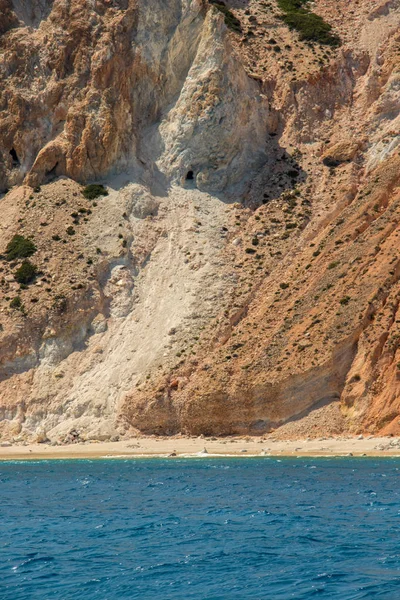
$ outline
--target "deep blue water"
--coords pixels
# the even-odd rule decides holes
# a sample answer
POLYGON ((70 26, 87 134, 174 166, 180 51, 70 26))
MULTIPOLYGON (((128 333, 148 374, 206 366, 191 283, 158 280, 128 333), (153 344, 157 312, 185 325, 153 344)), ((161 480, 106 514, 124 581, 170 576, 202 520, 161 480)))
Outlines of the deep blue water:
POLYGON ((54 461, 0 463, 0 600, 92 599, 257 600, 274 600, 328 598, 344 600, 367 599, 400 600, 400 460, 396 459, 241 459, 54 461))

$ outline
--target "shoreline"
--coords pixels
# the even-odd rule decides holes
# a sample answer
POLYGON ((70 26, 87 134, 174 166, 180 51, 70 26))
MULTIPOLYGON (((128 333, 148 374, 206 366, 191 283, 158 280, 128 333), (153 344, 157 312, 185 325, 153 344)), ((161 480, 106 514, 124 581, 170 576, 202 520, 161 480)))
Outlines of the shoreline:
POLYGON ((202 438, 174 437, 170 438, 140 437, 117 442, 87 442, 56 446, 50 444, 0 445, 0 461, 30 460, 115 459, 170 458, 287 457, 400 457, 400 438, 384 437, 373 437, 363 438, 359 437, 355 438, 342 437, 325 439, 287 441, 264 438, 202 438))

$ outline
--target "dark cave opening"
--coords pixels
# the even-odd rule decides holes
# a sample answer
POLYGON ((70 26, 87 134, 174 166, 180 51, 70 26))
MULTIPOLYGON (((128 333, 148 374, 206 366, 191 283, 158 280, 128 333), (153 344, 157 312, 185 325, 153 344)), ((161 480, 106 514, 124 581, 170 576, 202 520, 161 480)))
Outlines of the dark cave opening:
POLYGON ((20 165, 20 161, 16 152, 14 148, 13 148, 10 150, 10 154, 12 158, 12 164, 13 168, 21 166, 20 165))
POLYGON ((53 180, 57 177, 57 172, 56 172, 58 165, 58 161, 51 170, 47 171, 46 170, 45 178, 47 182, 49 182, 53 180))

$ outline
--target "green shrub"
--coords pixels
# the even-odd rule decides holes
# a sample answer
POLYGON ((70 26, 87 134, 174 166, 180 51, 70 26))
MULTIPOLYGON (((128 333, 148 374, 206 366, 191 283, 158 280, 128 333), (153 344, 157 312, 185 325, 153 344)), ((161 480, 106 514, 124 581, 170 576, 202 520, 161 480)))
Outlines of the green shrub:
POLYGON ((70 226, 66 229, 66 233, 71 236, 76 234, 74 233, 76 233, 74 228, 71 226, 70 226))
POLYGON ((313 13, 307 8, 308 0, 278 0, 278 6, 284 13, 281 18, 290 28, 299 32, 300 36, 300 40, 311 41, 315 41, 325 45, 336 46, 340 46, 340 38, 336 35, 332 33, 332 27, 324 21, 322 17, 313 13))
POLYGON ((99 184, 91 184, 86 186, 83 190, 83 194, 86 199, 91 200, 95 199, 101 196, 108 196, 108 192, 107 190, 103 185, 99 184))
POLYGON ((343 305, 347 305, 351 299, 349 296, 345 296, 341 299, 340 300, 340 304, 343 305))
POLYGON ((308 0, 278 0, 278 4, 282 11, 289 12, 295 11, 301 9, 307 4, 308 0))
POLYGON ((28 260, 24 260, 20 267, 16 271, 14 276, 16 281, 21 284, 25 284, 26 285, 30 283, 35 279, 37 272, 37 267, 28 260))
POLYGON ((16 296, 10 303, 10 307, 13 309, 21 310, 21 309, 23 306, 20 296, 16 296))
POLYGON ((218 2, 218 0, 210 0, 210 3, 224 15, 225 19, 225 23, 227 27, 234 31, 238 33, 242 33, 242 29, 240 21, 235 16, 230 10, 230 9, 223 4, 218 2))
POLYGON ((34 243, 30 240, 22 236, 17 234, 12 239, 7 246, 6 251, 6 257, 8 261, 11 261, 20 258, 26 258, 31 256, 35 253, 37 249, 34 243))
POLYGON ((289 28, 297 30, 300 34, 300 40, 316 41, 322 44, 335 46, 339 45, 339 38, 331 33, 331 26, 327 23, 318 15, 311 13, 301 11, 287 14, 282 17, 284 21, 289 27, 289 28))

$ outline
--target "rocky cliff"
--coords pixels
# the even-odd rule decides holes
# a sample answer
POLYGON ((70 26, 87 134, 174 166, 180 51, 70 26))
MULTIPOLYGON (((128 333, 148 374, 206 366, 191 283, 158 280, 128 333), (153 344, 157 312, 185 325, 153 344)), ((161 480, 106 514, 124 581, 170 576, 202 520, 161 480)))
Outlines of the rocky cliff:
POLYGON ((0 245, 0 395, 1 435, 7 439, 110 439, 134 433, 255 434, 274 431, 281 437, 367 432, 400 433, 399 222, 400 198, 400 2, 396 0, 318 0, 314 3, 285 1, 127 0, 0 0, 0 202, 2 210, 0 245))

